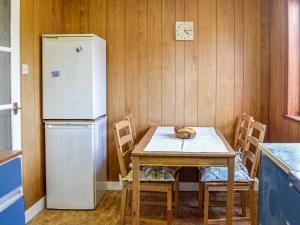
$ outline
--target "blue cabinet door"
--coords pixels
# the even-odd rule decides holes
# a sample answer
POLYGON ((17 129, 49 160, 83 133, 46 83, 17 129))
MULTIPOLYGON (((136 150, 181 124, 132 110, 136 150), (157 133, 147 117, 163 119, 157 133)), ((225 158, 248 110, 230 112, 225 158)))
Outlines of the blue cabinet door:
POLYGON ((24 203, 24 199, 22 196, 20 199, 0 213, 0 225, 25 225, 24 203))
POLYGON ((21 174, 21 158, 16 158, 6 163, 0 165, 0 198, 1 198, 22 185, 21 174))
POLYGON ((260 186, 260 193, 259 216, 259 224, 262 225, 300 225, 300 195, 293 189, 289 187, 288 174, 286 173, 264 154, 262 152, 261 163, 260 186))

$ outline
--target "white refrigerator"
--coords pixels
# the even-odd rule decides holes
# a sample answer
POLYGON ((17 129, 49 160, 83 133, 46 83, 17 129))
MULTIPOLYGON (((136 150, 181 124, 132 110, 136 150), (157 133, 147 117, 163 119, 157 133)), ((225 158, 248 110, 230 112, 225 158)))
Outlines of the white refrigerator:
POLYGON ((106 105, 106 41, 95 35, 88 34, 84 35, 42 35, 43 91, 43 117, 45 124, 46 172, 46 202, 47 208, 60 209, 94 209, 105 192, 103 183, 107 181, 107 128, 106 105))

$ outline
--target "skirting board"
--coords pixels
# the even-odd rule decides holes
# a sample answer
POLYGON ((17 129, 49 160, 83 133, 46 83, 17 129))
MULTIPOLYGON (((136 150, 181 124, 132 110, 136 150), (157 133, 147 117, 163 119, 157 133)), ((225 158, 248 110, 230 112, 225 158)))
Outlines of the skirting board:
POLYGON ((46 198, 45 196, 43 197, 37 202, 35 204, 25 211, 25 222, 26 224, 34 217, 45 208, 46 202, 46 198))

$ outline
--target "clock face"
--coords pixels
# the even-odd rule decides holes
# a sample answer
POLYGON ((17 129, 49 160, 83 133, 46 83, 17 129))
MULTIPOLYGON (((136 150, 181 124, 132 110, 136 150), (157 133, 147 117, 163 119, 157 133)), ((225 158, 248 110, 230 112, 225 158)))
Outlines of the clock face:
POLYGON ((176 24, 175 28, 176 34, 176 40, 193 40, 193 22, 183 21, 177 21, 176 24))

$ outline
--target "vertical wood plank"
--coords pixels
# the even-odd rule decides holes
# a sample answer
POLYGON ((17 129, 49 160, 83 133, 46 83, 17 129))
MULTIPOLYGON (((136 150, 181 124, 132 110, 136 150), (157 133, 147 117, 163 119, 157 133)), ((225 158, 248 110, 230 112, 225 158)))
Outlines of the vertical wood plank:
POLYGON ((244 110, 254 116, 256 120, 260 120, 260 97, 261 89, 260 91, 261 73, 261 10, 260 0, 248 0, 244 2, 244 68, 245 66, 244 80, 245 84, 244 89, 244 110), (255 17, 252 15, 257 15, 255 17), (252 107, 255 105, 257 107, 252 107))
POLYGON ((286 53, 286 47, 285 26, 286 28, 285 19, 286 15, 284 11, 285 9, 285 5, 284 1, 276 0, 272 0, 270 12, 270 75, 270 93, 269 116, 269 122, 270 120, 269 129, 269 141, 281 141, 286 135, 283 133, 284 121, 281 116, 284 111, 284 77, 283 75, 286 71, 286 62, 283 57, 286 53))
MULTIPOLYGON (((269 124, 269 116, 270 84, 270 0, 262 0, 261 4, 262 10, 262 19, 261 49, 262 47, 261 58, 262 65, 261 72, 261 78, 262 76, 260 90, 261 88, 261 121, 265 124, 269 124)), ((269 139, 268 138, 269 127, 267 127, 267 131, 265 136, 265 140, 269 139)))
POLYGON ((28 64, 30 69, 28 76, 21 76, 21 100, 23 109, 22 112, 22 129, 23 171, 23 190, 26 195, 25 204, 25 208, 28 209, 35 201, 34 197, 35 191, 31 188, 35 186, 35 179, 37 172, 35 169, 36 162, 32 159, 35 159, 35 133, 34 129, 30 129, 34 123, 34 116, 33 118, 35 108, 34 107, 34 92, 32 91, 34 88, 33 70, 34 64, 34 60, 33 53, 32 49, 34 48, 34 39, 33 34, 34 28, 33 24, 34 16, 33 6, 34 4, 33 0, 21 0, 21 33, 20 43, 21 45, 21 63, 28 64))
POLYGON ((194 29, 194 41, 185 41, 185 124, 191 126, 196 126, 198 121, 198 106, 197 108, 198 102, 198 40, 197 42, 198 36, 198 0, 185 0, 185 21, 193 21, 194 29))
POLYGON ((81 15, 80 11, 81 3, 80 5, 81 0, 64 0, 63 3, 63 8, 62 12, 63 16, 63 33, 69 34, 68 33, 74 34, 79 33, 80 33, 81 28, 80 27, 81 23, 80 22, 80 15, 81 15))
POLYGON ((88 33, 89 29, 89 4, 90 0, 80 0, 80 33, 88 33))
POLYGON ((162 125, 174 125, 175 123, 175 63, 175 40, 174 36, 175 18, 175 1, 171 0, 164 0, 162 3, 162 125))
MULTIPOLYGON (((185 69, 185 45, 183 41, 176 41, 176 50, 175 55, 176 59, 175 66, 175 84, 176 88, 175 97, 175 113, 176 121, 175 121, 177 126, 183 126, 185 123, 185 69)), ((176 5, 176 21, 184 21, 185 19, 185 0, 177 0, 175 1, 176 5)))
POLYGON ((138 26, 139 34, 138 49, 138 61, 139 67, 138 65, 139 77, 138 81, 139 83, 139 120, 139 136, 141 136, 145 133, 148 128, 148 44, 147 46, 148 40, 148 0, 139 0, 139 7, 138 5, 139 13, 138 26))
POLYGON ((106 8, 107 0, 89 0, 89 33, 93 33, 105 39, 106 39, 106 28, 107 12, 106 8))
POLYGON ((233 131, 234 93, 234 0, 223 0, 221 1, 217 1, 217 92, 216 105, 216 125, 223 133, 227 140, 231 140, 233 131))
POLYGON ((49 10, 42 0, 35 0, 34 5, 34 71, 34 82, 35 104, 35 111, 34 116, 35 120, 33 125, 35 130, 35 153, 36 167, 35 169, 37 173, 35 188, 36 186, 35 201, 37 201, 44 196, 45 190, 45 171, 44 167, 45 163, 45 152, 43 151, 44 141, 44 129, 42 117, 42 107, 41 109, 42 101, 42 77, 41 48, 41 36, 46 30, 46 19, 48 12, 51 8, 51 6, 49 10))
MULTIPOLYGON (((138 94, 139 94, 138 90, 139 86, 138 79, 138 23, 138 0, 126 0, 125 13, 125 83, 126 107, 126 114, 132 114, 135 121, 138 121, 138 94)), ((136 123, 136 128, 138 131, 138 123, 136 123)))
POLYGON ((125 17, 125 1, 121 0, 114 0, 108 1, 107 34, 107 38, 109 41, 107 46, 108 50, 108 96, 108 161, 109 179, 114 180, 118 179, 118 172, 119 170, 117 157, 113 135, 113 123, 123 118, 125 114, 125 72, 124 61, 125 53, 124 55, 125 39, 124 35, 125 33, 124 25, 125 17))
POLYGON ((235 68, 234 87, 234 122, 236 122, 238 117, 242 114, 244 110, 243 111, 244 85, 244 0, 235 0, 235 65, 234 70, 235 68))
POLYGON ((162 93, 161 86, 161 73, 162 68, 161 49, 162 45, 161 38, 161 8, 162 0, 152 0, 148 2, 148 121, 149 125, 157 125, 161 124, 161 105, 162 101, 161 97, 162 93))
POLYGON ((198 98, 198 126, 215 126, 216 104, 216 41, 216 0, 207 1, 205 0, 200 0, 199 3, 199 26, 198 24, 199 32, 199 36, 198 40, 199 44, 199 63, 198 98))

